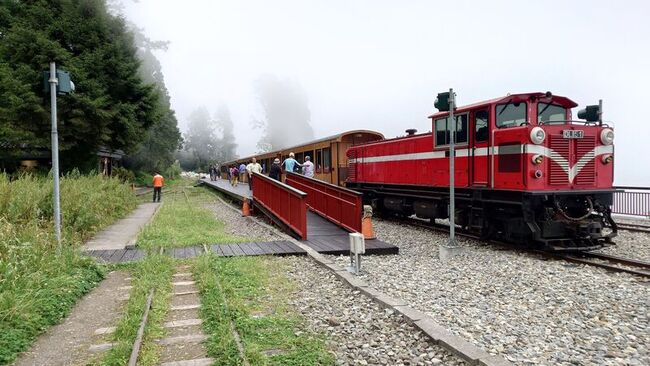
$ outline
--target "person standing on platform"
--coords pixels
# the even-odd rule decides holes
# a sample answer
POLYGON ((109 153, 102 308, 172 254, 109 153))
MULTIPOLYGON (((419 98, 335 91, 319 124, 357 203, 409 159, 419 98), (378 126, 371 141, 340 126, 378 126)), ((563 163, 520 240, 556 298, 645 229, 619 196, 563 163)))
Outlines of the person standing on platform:
POLYGON ((238 183, 239 175, 239 171, 236 165, 233 165, 231 169, 231 185, 234 187, 236 187, 238 183))
POLYGON ((239 182, 243 183, 244 182, 244 178, 246 175, 246 164, 244 164, 243 162, 238 166, 240 176, 239 178, 239 182))
POLYGON ((161 198, 161 194, 162 188, 164 184, 164 179, 162 175, 160 175, 160 173, 156 171, 152 181, 154 189, 153 194, 153 202, 160 202, 161 198))
POLYGON ((249 163, 246 167, 246 171, 248 175, 248 181, 249 189, 252 190, 253 188, 252 183, 252 179, 253 173, 260 173, 262 172, 262 168, 260 164, 256 162, 256 158, 253 157, 251 163, 249 163))
POLYGON ((297 166, 298 167, 302 167, 302 166, 296 159, 295 161, 295 156, 293 152, 291 152, 288 158, 284 160, 285 161, 281 164, 284 166, 286 172, 294 172, 297 166))
POLYGON ((307 177, 312 178, 314 177, 314 165, 310 160, 310 156, 306 156, 303 165, 302 164, 303 170, 303 175, 307 177))
POLYGON ((281 179, 281 167, 279 158, 275 158, 270 168, 270 170, 269 177, 276 180, 280 181, 281 179))

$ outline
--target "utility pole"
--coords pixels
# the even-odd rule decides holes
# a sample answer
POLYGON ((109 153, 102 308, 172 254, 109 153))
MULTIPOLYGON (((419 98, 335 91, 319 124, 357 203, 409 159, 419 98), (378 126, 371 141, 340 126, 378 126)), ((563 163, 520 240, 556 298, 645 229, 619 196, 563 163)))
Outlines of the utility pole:
POLYGON ((451 249, 457 246, 455 238, 455 155, 456 123, 454 118, 455 100, 455 96, 452 88, 449 89, 449 122, 451 126, 450 131, 449 154, 449 172, 450 176, 449 181, 450 186, 449 189, 450 196, 449 197, 449 212, 450 234, 448 245, 451 249))
MULTIPOLYGON (((449 147, 449 200, 448 211, 450 230, 450 234, 448 242, 444 245, 439 245, 439 255, 441 259, 449 258, 458 248, 455 237, 455 143, 457 122, 454 117, 455 101, 455 94, 451 87, 448 92, 439 93, 433 105, 441 112, 449 111, 445 133, 449 130, 449 139, 448 143, 449 147)), ((434 144, 443 145, 439 141, 434 144)), ((434 132, 436 127, 434 124, 433 128, 434 132)))
POLYGON ((49 79, 51 102, 51 119, 52 129, 51 133, 52 145, 52 170, 54 186, 53 190, 55 235, 57 240, 57 248, 56 252, 59 256, 62 250, 61 237, 61 216, 60 207, 59 184, 58 132, 57 129, 57 87, 58 81, 55 62, 51 62, 50 65, 49 79))

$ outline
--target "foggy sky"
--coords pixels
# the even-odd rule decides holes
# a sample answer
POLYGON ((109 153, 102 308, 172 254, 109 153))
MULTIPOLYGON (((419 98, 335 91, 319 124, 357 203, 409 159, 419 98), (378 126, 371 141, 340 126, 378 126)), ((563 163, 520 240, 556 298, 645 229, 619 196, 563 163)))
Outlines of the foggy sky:
POLYGON ((389 137, 403 134, 406 128, 431 131, 431 122, 425 117, 432 113, 435 93, 454 87, 461 105, 512 93, 549 90, 555 94, 568 96, 582 106, 604 99, 604 119, 615 125, 615 184, 650 185, 650 171, 644 147, 650 137, 650 126, 643 113, 650 84, 650 3, 642 1, 444 1, 289 1, 142 0, 126 3, 125 14, 153 40, 170 40, 168 51, 158 53, 171 97, 182 130, 191 111, 202 104, 214 111, 221 102, 227 103, 232 113, 240 157, 254 153, 262 130, 251 130, 251 122, 264 114, 254 91, 254 81, 264 74, 295 80, 307 93, 315 136, 320 137, 351 129, 364 128, 377 130, 389 137))

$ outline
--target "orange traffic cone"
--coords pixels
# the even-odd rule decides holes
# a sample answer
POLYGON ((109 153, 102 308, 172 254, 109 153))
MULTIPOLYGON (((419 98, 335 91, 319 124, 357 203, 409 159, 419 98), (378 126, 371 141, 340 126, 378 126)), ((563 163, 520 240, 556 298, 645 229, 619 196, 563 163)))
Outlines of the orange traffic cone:
POLYGON ((364 212, 362 220, 362 233, 364 237, 364 239, 375 239, 376 237, 375 238, 371 217, 372 219, 372 207, 368 205, 364 205, 364 212))
POLYGON ((247 198, 245 198, 243 202, 242 211, 242 216, 250 216, 250 208, 249 199, 247 198))

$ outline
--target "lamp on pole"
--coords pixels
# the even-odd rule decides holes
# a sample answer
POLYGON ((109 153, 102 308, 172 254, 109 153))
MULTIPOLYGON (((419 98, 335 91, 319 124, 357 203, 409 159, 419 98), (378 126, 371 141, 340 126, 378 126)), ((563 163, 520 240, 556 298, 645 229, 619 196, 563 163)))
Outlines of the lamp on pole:
POLYGON ((50 66, 49 71, 44 71, 44 88, 47 93, 48 89, 48 83, 51 103, 51 136, 52 144, 51 148, 52 162, 53 186, 53 198, 54 214, 55 234, 57 242, 57 255, 60 255, 62 250, 61 245, 61 218, 60 203, 59 180, 59 170, 57 116, 57 93, 65 94, 72 93, 75 89, 74 83, 70 79, 69 73, 61 70, 57 72, 55 62, 50 62, 50 66))
POLYGON ((448 248, 456 248, 457 244, 455 238, 455 155, 456 123, 454 118, 455 100, 455 94, 452 87, 448 92, 439 93, 433 105, 440 111, 449 111, 448 121, 447 124, 449 132, 449 188, 449 211, 450 235, 447 245, 448 248))

